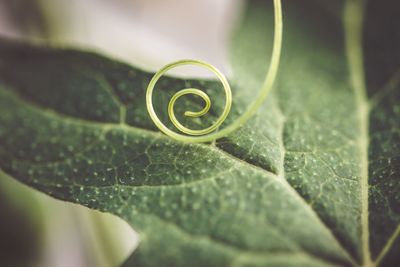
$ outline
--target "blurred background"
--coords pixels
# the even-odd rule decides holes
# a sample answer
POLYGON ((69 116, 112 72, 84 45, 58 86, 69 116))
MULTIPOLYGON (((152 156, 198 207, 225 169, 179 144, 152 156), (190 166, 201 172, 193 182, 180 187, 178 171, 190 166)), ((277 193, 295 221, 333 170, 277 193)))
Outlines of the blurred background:
MULTIPOLYGON (((227 51, 230 34, 243 8, 243 2, 239 0, 112 0, 0 0, 0 37, 19 39, 62 47, 70 47, 98 52, 147 70, 155 70, 172 61, 184 58, 194 58, 204 60, 216 66, 224 72, 230 74, 227 51)), ((81 267, 94 266, 101 267, 118 266, 136 247, 140 241, 138 235, 123 221, 111 215, 101 213, 76 205, 56 200, 18 183, 0 171, 0 266, 23 267, 37 266, 52 267, 81 267)), ((208 76, 207 72, 201 73, 196 71, 196 76, 208 76)))

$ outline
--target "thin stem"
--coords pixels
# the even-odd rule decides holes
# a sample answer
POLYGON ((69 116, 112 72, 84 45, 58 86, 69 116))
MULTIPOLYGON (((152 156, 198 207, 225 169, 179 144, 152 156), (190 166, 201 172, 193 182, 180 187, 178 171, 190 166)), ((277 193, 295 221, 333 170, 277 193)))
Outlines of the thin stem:
MULTIPOLYGON (((203 142, 211 142, 217 139, 228 136, 230 134, 235 131, 249 120, 259 108, 265 100, 271 90, 277 75, 281 53, 282 41, 282 26, 283 28, 282 15, 281 0, 274 0, 274 12, 275 16, 274 21, 274 37, 272 53, 270 65, 261 89, 254 102, 248 107, 247 111, 238 118, 230 125, 219 131, 208 134, 208 128, 206 134, 201 136, 190 136, 176 133, 166 127, 158 118, 152 106, 152 91, 156 82, 162 73, 165 73, 165 69, 169 69, 174 63, 163 68, 155 75, 149 85, 146 97, 147 108, 153 121, 159 129, 167 135, 179 141, 196 143, 203 142)), ((196 64, 211 69, 219 77, 225 88, 226 84, 224 84, 225 78, 218 75, 221 73, 214 67, 206 63, 204 64, 196 64)), ((216 123, 209 128, 217 128, 224 121, 220 119, 227 116, 226 112, 227 108, 225 108, 223 114, 218 120, 219 124, 216 123)), ((228 105, 229 95, 226 96, 226 105, 228 105)), ((180 65, 186 61, 176 62, 180 65)), ((186 60, 193 63, 194 60, 186 60)), ((229 113, 230 106, 228 110, 229 113)))

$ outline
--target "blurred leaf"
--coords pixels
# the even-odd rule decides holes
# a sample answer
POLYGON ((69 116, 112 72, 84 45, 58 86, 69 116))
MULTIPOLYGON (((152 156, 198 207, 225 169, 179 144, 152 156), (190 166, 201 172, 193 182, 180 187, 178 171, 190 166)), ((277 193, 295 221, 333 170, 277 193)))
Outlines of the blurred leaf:
POLYGON ((35 266, 39 261, 42 250, 41 246, 42 238, 40 212, 37 201, 30 195, 23 191, 19 190, 18 185, 16 187, 16 182, 4 180, 0 171, 0 212, 1 216, 0 227, 0 266, 26 267, 35 266))
MULTIPOLYGON (((391 60, 389 69, 386 61, 369 61, 363 66, 361 41, 363 6, 361 1, 347 0, 345 20, 341 21, 313 1, 290 1, 284 3, 285 17, 285 36, 280 73, 275 90, 254 118, 231 136, 212 144, 185 144, 176 142, 157 132, 148 117, 144 102, 144 93, 151 74, 91 53, 30 47, 4 41, 0 46, 0 78, 3 84, 0 91, 0 167, 15 178, 55 197, 118 215, 140 232, 141 240, 139 248, 127 262, 127 266, 347 266, 355 265, 374 266, 371 259, 388 266, 398 263, 397 250, 400 214, 398 150, 399 146, 399 86, 397 77, 384 89, 368 79, 368 86, 364 86, 364 68, 388 79, 399 66, 399 61, 391 60)), ((245 17, 233 41, 232 53, 234 106, 230 120, 242 112, 258 91, 267 66, 273 28, 271 6, 260 1, 250 4, 245 17)), ((167 97, 176 89, 187 87, 207 88, 211 95, 218 96, 218 83, 211 81, 197 81, 166 77, 159 83, 157 107, 165 107, 167 97)), ((385 51, 399 43, 399 39, 379 40, 385 51)), ((199 104, 195 99, 186 99, 177 111, 199 104)), ((366 38, 368 43, 381 36, 371 31, 366 38)), ((379 21, 383 12, 370 15, 367 19, 379 21)), ((216 101, 214 113, 205 120, 210 121, 223 102, 216 101)), ((397 24, 392 21, 381 26, 392 29, 397 24)), ((376 52, 367 49, 367 59, 376 52)), ((382 5, 385 10, 392 9, 391 5, 382 5)))
POLYGON ((28 1, 22 0, 14 0, 12 1, 2 1, 7 14, 12 23, 17 26, 18 29, 24 33, 33 36, 45 36, 49 31, 46 19, 42 13, 40 1, 38 0, 32 0, 28 1))
POLYGON ((20 183, 16 180, 6 175, 0 171, 0 211, 4 216, 0 223, 0 266, 22 267, 49 266, 53 267, 68 266, 73 262, 73 266, 86 266, 107 267, 120 265, 138 244, 137 236, 126 222, 115 216, 89 209, 85 207, 62 201, 52 198, 20 183), (72 261, 65 263, 64 258, 74 257, 72 261))

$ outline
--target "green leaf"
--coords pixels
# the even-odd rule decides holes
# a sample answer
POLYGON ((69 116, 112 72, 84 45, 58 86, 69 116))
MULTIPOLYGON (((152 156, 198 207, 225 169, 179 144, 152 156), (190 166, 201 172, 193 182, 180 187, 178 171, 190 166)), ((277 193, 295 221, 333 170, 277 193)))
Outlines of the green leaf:
MULTIPOLYGON (((274 90, 258 113, 245 125, 231 136, 211 144, 183 144, 170 139, 156 131, 147 114, 144 93, 151 74, 91 53, 31 47, 3 41, 0 49, 0 168, 9 175, 52 196, 120 216, 140 233, 141 241, 138 249, 127 262, 126 266, 313 266, 392 266, 400 261, 398 254, 400 213, 399 152, 400 109, 398 76, 391 78, 399 68, 400 59, 391 55, 399 43, 394 6, 372 3, 367 6, 366 18, 365 43, 366 64, 363 63, 362 23, 363 2, 352 0, 343 3, 344 13, 327 9, 313 1, 284 1, 284 42, 279 77, 274 90)), ((265 74, 272 42, 273 18, 271 5, 260 2, 250 3, 245 17, 233 40, 232 55, 234 105, 227 124, 243 112, 258 90, 265 74)), ((160 81, 155 105, 164 120, 168 96, 184 87, 203 87, 216 101, 210 116, 201 121, 188 121, 194 128, 211 121, 222 107, 218 82, 166 77, 160 81)), ((193 97, 181 102, 177 111, 201 109, 201 102, 193 97)))

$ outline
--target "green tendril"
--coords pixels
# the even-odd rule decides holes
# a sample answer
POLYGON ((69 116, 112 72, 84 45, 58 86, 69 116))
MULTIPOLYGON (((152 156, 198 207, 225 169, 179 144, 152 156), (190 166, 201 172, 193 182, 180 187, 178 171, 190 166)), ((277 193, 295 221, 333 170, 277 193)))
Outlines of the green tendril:
POLYGON ((215 140, 229 135, 243 125, 258 109, 264 101, 271 90, 278 71, 282 42, 282 19, 281 0, 274 0, 274 12, 275 16, 274 21, 275 25, 274 30, 274 40, 270 65, 261 89, 255 100, 250 105, 246 111, 231 124, 220 131, 214 132, 226 119, 230 111, 232 103, 232 96, 231 89, 227 80, 223 74, 215 67, 203 61, 190 59, 182 60, 168 64, 159 70, 152 78, 148 86, 146 94, 146 103, 148 112, 155 125, 166 135, 179 141, 188 142, 211 142, 215 140), (174 107, 176 100, 182 96, 189 94, 196 95, 200 97, 204 100, 205 104, 204 108, 200 111, 195 112, 191 111, 186 111, 184 115, 190 117, 198 117, 202 116, 208 112, 211 106, 211 101, 208 95, 199 89, 193 88, 189 88, 183 89, 174 94, 169 103, 168 108, 168 114, 171 121, 176 128, 180 130, 183 134, 174 132, 163 124, 156 114, 152 102, 152 97, 154 88, 157 82, 165 73, 171 69, 183 65, 195 65, 206 68, 213 72, 218 78, 222 84, 225 94, 225 106, 223 111, 219 118, 210 126, 204 129, 198 130, 189 129, 181 124, 176 117, 174 111, 174 107))

